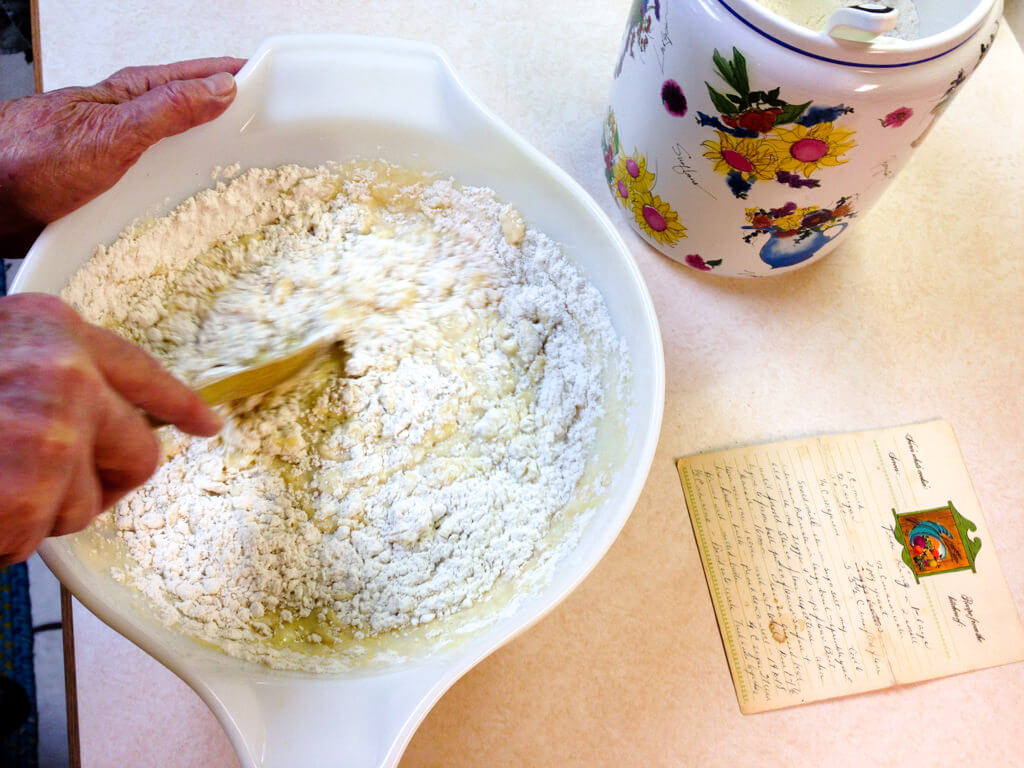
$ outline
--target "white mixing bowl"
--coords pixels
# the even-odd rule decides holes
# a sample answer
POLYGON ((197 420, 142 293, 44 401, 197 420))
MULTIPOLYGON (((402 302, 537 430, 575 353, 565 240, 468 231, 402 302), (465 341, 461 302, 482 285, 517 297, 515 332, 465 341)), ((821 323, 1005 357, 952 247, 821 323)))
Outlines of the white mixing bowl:
POLYGON ((163 212, 211 183, 211 169, 238 161, 243 168, 378 157, 397 163, 450 174, 463 184, 488 186, 521 210, 529 224, 557 240, 604 296, 615 328, 628 345, 634 371, 632 400, 625 418, 626 436, 614 461, 613 482, 573 548, 558 563, 549 579, 514 603, 514 608, 457 644, 423 650, 393 664, 347 673, 315 676, 276 671, 227 656, 168 629, 139 606, 137 598, 72 545, 74 536, 46 541, 40 552, 49 567, 86 607, 180 676, 203 698, 223 724, 245 768, 394 767, 417 725, 444 691, 475 664, 544 615, 577 586, 608 549, 628 517, 644 485, 658 439, 664 399, 664 364, 657 320, 641 275, 613 226, 589 196, 570 177, 500 122, 465 89, 439 49, 414 42, 359 36, 293 36, 268 39, 239 74, 237 99, 218 120, 155 146, 111 191, 46 229, 32 249, 13 290, 57 293, 100 243, 110 242, 137 216, 163 212))

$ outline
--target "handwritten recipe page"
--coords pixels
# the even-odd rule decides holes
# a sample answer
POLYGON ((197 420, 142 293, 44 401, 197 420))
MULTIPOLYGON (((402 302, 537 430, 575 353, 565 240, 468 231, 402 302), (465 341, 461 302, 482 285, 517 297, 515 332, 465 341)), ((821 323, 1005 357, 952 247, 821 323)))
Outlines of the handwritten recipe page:
POLYGON ((1024 660, 1024 630, 996 557, 993 535, 987 527, 950 425, 942 420, 912 426, 815 438, 697 455, 679 460, 677 465, 742 712, 753 713, 1024 660))

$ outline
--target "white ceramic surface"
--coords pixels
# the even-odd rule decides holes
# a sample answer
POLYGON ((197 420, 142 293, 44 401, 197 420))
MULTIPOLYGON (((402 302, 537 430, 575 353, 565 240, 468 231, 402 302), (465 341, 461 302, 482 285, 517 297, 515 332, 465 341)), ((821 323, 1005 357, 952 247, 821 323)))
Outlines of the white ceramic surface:
POLYGON ((344 674, 318 676, 279 672, 228 657, 163 627, 144 610, 136 596, 112 580, 103 568, 80 558, 68 538, 46 541, 41 551, 48 565, 86 607, 175 672, 198 692, 222 722, 245 767, 277 768, 394 766, 419 722, 442 693, 474 664, 552 609, 586 576, 615 539, 643 488, 658 438, 664 399, 664 367, 660 335, 650 298, 632 258, 606 216, 574 181, 495 118, 462 86, 441 51, 429 45, 381 38, 326 35, 272 38, 265 42, 238 76, 239 90, 235 103, 219 120, 154 146, 114 189, 47 229, 32 250, 12 289, 56 293, 99 243, 108 242, 136 216, 162 212, 210 183, 211 169, 237 162, 246 167, 366 157, 449 173, 462 183, 487 185, 520 208, 529 223, 556 238, 605 297, 615 327, 628 344, 634 370, 633 401, 626 417, 627 440, 611 487, 575 547, 561 561, 547 584, 523 598, 514 609, 456 646, 441 650, 426 648, 401 663, 344 674))
POLYGON ((612 87, 603 143, 606 178, 612 195, 632 227, 656 248, 677 261, 716 275, 754 277, 777 274, 812 263, 834 249, 849 228, 878 200, 987 53, 997 31, 1003 0, 917 0, 923 38, 909 42, 880 37, 871 44, 841 40, 797 26, 749 0, 636 0, 630 14, 612 87))

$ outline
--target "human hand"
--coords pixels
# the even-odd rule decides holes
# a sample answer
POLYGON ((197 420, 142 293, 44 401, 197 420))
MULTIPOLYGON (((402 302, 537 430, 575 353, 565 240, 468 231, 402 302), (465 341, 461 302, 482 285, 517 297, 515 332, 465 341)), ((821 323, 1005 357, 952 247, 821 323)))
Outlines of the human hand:
POLYGON ((221 419, 191 390, 164 370, 153 357, 107 330, 85 323, 72 309, 55 297, 42 294, 20 294, 0 299, 0 481, 0 566, 26 559, 44 538, 74 532, 86 526, 91 519, 151 476, 159 460, 159 445, 142 411, 194 435, 210 436, 220 430, 221 419))
POLYGON ((108 190, 136 161, 144 151, 162 138, 174 135, 219 116, 233 100, 236 91, 233 76, 245 62, 234 58, 209 58, 164 65, 126 68, 94 86, 67 88, 12 101, 0 102, 0 232, 36 231, 108 190))

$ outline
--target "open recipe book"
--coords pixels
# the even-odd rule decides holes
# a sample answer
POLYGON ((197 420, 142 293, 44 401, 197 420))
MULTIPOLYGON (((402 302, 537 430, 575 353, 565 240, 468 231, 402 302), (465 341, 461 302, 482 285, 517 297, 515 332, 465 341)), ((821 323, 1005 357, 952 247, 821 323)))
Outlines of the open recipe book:
POLYGON ((950 424, 933 420, 919 425, 791 441, 680 458, 677 465, 742 712, 747 714, 1024 660, 1024 631, 996 556, 993 536, 985 523, 950 424))

